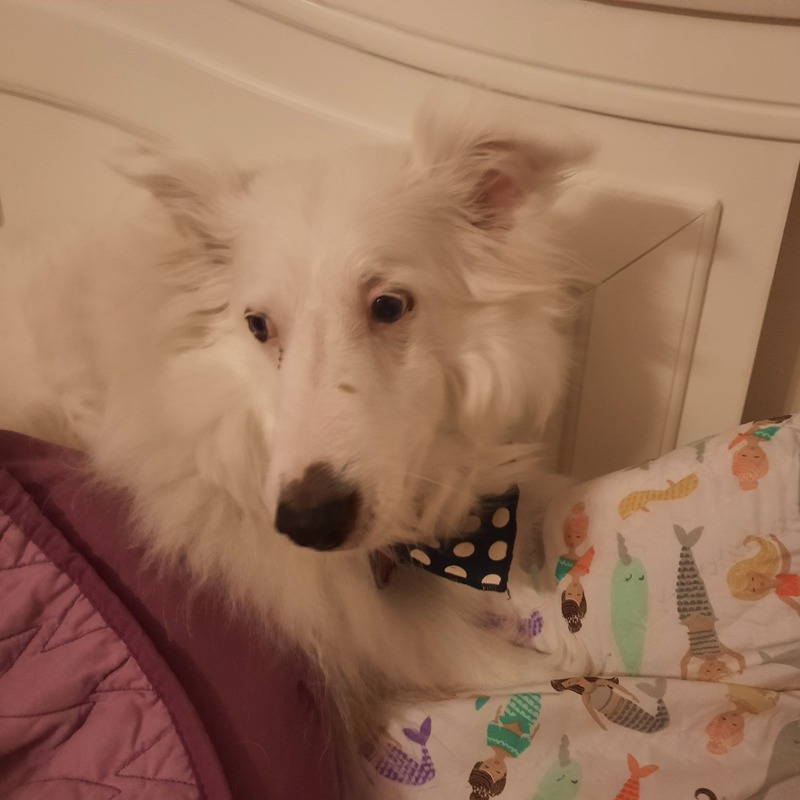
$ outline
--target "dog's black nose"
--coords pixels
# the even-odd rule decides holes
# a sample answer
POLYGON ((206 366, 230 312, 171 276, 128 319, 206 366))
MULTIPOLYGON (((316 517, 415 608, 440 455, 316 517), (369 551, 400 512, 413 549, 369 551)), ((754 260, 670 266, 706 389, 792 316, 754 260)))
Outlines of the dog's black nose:
POLYGON ((320 462, 307 466, 302 478, 291 481, 281 492, 275 518, 275 527, 299 545, 320 550, 332 550, 341 546, 355 526, 361 506, 361 493, 349 483, 338 476, 330 465, 320 462))

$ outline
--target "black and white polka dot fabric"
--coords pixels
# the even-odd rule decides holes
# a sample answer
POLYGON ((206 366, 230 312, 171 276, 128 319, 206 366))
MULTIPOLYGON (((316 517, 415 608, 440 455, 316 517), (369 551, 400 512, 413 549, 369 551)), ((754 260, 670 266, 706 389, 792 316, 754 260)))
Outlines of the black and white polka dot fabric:
POLYGON ((518 488, 514 487, 505 494, 482 497, 478 508, 469 515, 464 529, 465 537, 451 540, 438 547, 404 545, 394 548, 398 563, 411 563, 443 577, 484 590, 506 592, 516 533, 516 514, 519 496, 518 488))

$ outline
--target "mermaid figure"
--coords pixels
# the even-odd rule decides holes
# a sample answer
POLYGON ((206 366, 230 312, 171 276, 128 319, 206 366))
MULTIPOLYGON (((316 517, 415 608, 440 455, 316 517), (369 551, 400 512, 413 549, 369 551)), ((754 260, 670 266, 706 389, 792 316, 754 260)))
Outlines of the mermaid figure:
POLYGON ((680 663, 680 672, 683 679, 688 677, 689 665, 694 658, 700 661, 697 674, 698 680, 713 681, 723 680, 732 672, 722 656, 729 656, 737 661, 740 674, 745 669, 745 661, 742 655, 721 643, 716 632, 716 617, 708 595, 705 583, 700 574, 691 549, 702 535, 703 528, 699 527, 687 533, 681 526, 674 525, 674 532, 681 546, 676 585, 677 607, 680 623, 686 626, 689 643, 689 648, 680 663))
POLYGON ((555 568, 555 574, 556 582, 560 582, 572 569, 579 558, 577 550, 586 540, 588 533, 589 519, 585 512, 585 505, 582 501, 572 506, 570 513, 564 521, 562 530, 564 542, 567 549, 559 558, 555 568))
POLYGON ((570 632, 575 633, 581 630, 583 619, 587 612, 587 603, 584 588, 580 579, 588 574, 595 554, 593 545, 580 557, 567 574, 566 579, 567 583, 561 594, 561 604, 562 616, 566 621, 570 632))
POLYGON ((762 442, 771 440, 774 435, 780 430, 780 426, 768 424, 772 421, 763 421, 755 423, 746 431, 737 435, 729 446, 729 450, 744 442, 743 446, 733 454, 732 471, 742 490, 753 490, 757 488, 759 480, 765 476, 769 469, 769 462, 765 451, 761 446, 762 442))
POLYGON ((791 555, 785 545, 775 535, 770 535, 768 539, 758 536, 749 536, 744 539, 744 545, 756 544, 759 551, 754 555, 735 564, 729 570, 727 579, 732 595, 738 599, 748 601, 755 601, 772 593, 800 616, 800 604, 796 598, 800 597, 800 576, 791 572, 791 555))
POLYGON ((655 733, 667 727, 670 721, 669 712, 663 700, 666 689, 666 679, 658 678, 653 685, 639 683, 636 687, 656 700, 656 714, 651 714, 640 705, 636 696, 619 685, 619 678, 615 677, 608 678, 587 676, 566 678, 552 681, 551 686, 558 692, 569 690, 581 696, 582 701, 589 715, 603 730, 608 730, 600 716, 610 722, 643 733, 655 733))
POLYGON ((743 741, 745 728, 745 714, 757 715, 774 707, 778 699, 778 693, 774 691, 737 684, 729 684, 727 698, 733 707, 716 715, 706 726, 705 731, 709 739, 707 745, 708 752, 718 755, 724 754, 743 741))
POLYGON ((500 794, 506 786, 507 767, 506 758, 516 758, 527 750, 539 727, 536 723, 541 709, 541 693, 523 693, 512 695, 506 704, 498 707, 495 717, 487 726, 486 742, 492 751, 492 755, 474 765, 468 780, 472 790, 469 800, 487 800, 500 794))

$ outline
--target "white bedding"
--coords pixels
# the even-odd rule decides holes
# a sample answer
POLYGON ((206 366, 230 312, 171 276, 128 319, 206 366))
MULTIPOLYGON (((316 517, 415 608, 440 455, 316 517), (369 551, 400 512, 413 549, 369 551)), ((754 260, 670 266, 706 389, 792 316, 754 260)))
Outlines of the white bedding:
POLYGON ((546 520, 544 563, 529 574, 530 589, 513 589, 508 611, 519 618, 523 644, 548 652, 564 632, 581 640, 590 651, 597 681, 564 674, 565 681, 520 687, 514 694, 454 700, 396 710, 391 725, 366 749, 378 796, 434 799, 502 797, 506 800, 677 800, 693 798, 794 800, 800 794, 800 488, 800 417, 758 423, 684 447, 649 463, 575 487, 551 504, 546 520), (505 787, 484 778, 487 789, 469 785, 474 768, 498 777, 505 772, 505 787), (562 612, 561 593, 577 602, 562 612))

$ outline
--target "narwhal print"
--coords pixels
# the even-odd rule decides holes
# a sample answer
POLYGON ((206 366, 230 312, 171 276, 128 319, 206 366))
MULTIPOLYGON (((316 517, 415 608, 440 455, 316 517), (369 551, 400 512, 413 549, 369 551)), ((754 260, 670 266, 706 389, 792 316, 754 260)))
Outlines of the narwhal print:
MULTIPOLYGON (((749 796, 749 800, 764 800, 769 797, 778 800, 782 797, 790 797, 785 793, 771 793, 771 788, 783 782, 800 775, 800 720, 794 720, 783 727, 778 734, 773 746, 765 777, 761 787, 755 794, 749 796)), ((791 796, 797 797, 797 789, 791 796)))
POLYGON ((624 537, 618 533, 617 538, 619 559, 612 573, 611 586, 611 621, 614 638, 626 672, 630 674, 639 674, 643 656, 648 614, 648 583, 644 566, 640 559, 631 557, 628 551, 624 537))
POLYGON ((581 774, 581 767, 570 757, 568 736, 563 735, 561 739, 557 761, 550 766, 543 776, 536 791, 531 800, 574 800, 580 790, 581 774))
POLYGON ((690 662, 694 659, 700 660, 697 675, 698 680, 716 681, 731 675, 731 670, 722 658, 727 655, 736 660, 741 674, 745 667, 744 656, 721 643, 716 632, 717 619, 710 601, 705 583, 699 572, 692 550, 702 534, 704 528, 698 527, 687 533, 681 526, 674 525, 674 532, 681 546, 676 584, 677 606, 680 623, 686 626, 689 640, 689 648, 680 663, 681 678, 687 679, 690 662))

